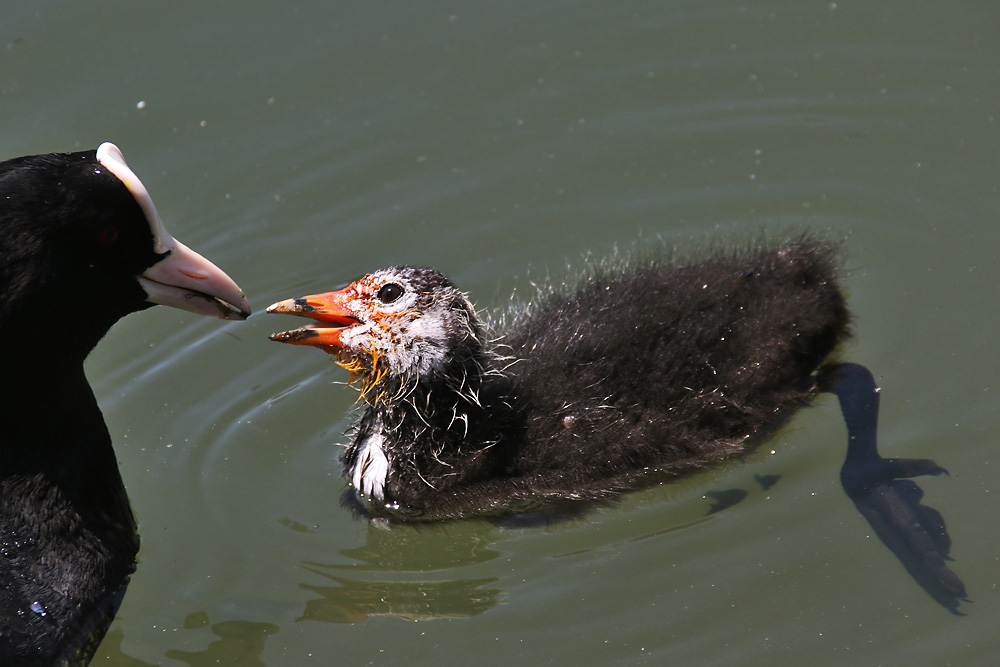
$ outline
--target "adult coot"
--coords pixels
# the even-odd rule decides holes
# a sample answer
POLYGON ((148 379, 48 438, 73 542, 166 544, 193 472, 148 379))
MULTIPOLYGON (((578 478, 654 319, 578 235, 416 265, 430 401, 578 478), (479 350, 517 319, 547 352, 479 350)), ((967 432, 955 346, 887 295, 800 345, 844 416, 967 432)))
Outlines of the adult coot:
POLYGON ((242 292, 224 272, 168 235, 143 184, 128 167, 118 147, 106 142, 95 151, 21 157, 0 163, 0 491, 0 664, 5 666, 87 664, 121 599, 139 547, 136 527, 103 418, 84 374, 83 359, 121 316, 161 303, 220 319, 245 319, 250 309, 242 292))
MULTIPOLYGON (((862 498, 899 477, 944 472, 928 460, 886 468, 877 455, 874 438, 857 437, 869 422, 874 428, 873 401, 851 401, 854 394, 876 391, 854 364, 832 374, 822 366, 848 334, 849 315, 838 283, 836 247, 806 236, 786 244, 761 244, 741 252, 727 251, 686 262, 659 255, 596 264, 576 285, 544 288, 531 304, 515 308, 486 324, 471 303, 442 273, 426 268, 396 267, 377 271, 338 291, 278 302, 267 312, 296 314, 317 320, 316 324, 271 336, 279 342, 316 346, 334 354, 359 385, 365 408, 342 460, 357 505, 391 519, 439 519, 518 511, 545 501, 599 498, 740 453, 778 419, 820 390, 836 390, 845 398, 845 415, 854 404, 869 408, 868 416, 852 418, 854 473, 864 476, 852 498, 862 498)), ((888 514, 917 502, 920 497, 890 489, 888 514)), ((943 595, 951 603, 965 594, 959 582, 943 595)))

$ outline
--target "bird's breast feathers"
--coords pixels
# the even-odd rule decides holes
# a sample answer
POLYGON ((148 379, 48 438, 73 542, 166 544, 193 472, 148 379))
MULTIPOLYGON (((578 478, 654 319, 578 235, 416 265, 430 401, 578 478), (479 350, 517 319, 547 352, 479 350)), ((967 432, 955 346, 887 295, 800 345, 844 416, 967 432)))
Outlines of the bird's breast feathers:
POLYGON ((384 499, 385 488, 390 468, 390 462, 383 446, 384 438, 380 432, 374 432, 363 439, 358 446, 358 452, 350 476, 352 485, 362 496, 380 501, 384 499))

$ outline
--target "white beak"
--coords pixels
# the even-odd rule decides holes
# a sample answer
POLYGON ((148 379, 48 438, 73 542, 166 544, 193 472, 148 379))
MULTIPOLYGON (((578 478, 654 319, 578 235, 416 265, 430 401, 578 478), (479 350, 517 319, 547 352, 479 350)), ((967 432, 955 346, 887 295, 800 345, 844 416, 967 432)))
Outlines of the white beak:
POLYGON ((199 314, 222 319, 246 319, 250 314, 250 307, 242 291, 230 277, 208 260, 175 239, 166 231, 147 190, 140 180, 128 166, 120 149, 112 143, 104 143, 97 149, 97 160, 122 181, 136 200, 149 223, 154 243, 154 253, 166 255, 164 259, 153 265, 137 278, 147 295, 147 302, 175 307, 199 314))

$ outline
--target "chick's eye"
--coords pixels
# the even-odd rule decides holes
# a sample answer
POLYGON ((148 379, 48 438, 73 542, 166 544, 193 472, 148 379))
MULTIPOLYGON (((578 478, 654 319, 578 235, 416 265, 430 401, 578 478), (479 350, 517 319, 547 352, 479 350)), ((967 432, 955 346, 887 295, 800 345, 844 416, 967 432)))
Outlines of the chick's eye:
POLYGON ((383 304, 389 304, 397 300, 403 295, 404 291, 400 285, 393 283, 389 283, 382 286, 377 293, 377 297, 383 304))
POLYGON ((112 226, 104 229, 98 234, 98 241, 103 245, 111 245, 117 240, 119 233, 118 228, 112 226))

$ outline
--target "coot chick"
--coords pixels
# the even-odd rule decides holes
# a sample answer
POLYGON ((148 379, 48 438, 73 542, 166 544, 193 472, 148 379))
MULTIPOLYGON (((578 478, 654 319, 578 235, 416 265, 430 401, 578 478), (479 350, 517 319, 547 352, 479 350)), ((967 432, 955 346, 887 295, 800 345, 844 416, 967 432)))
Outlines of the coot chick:
POLYGON ((109 434, 83 369, 84 358, 121 316, 161 303, 215 318, 244 319, 250 312, 245 296, 224 272, 168 235, 143 184, 128 167, 118 147, 106 142, 95 151, 21 157, 0 163, 0 372, 0 663, 5 666, 87 664, 121 600, 139 545, 136 526, 116 462, 109 434))
POLYGON ((947 566, 950 543, 941 514, 921 504, 922 491, 908 477, 946 472, 929 459, 881 459, 877 449, 878 388, 866 367, 827 362, 848 333, 849 316, 837 279, 837 248, 816 239, 805 237, 784 245, 765 244, 740 252, 715 253, 698 261, 682 262, 658 256, 595 265, 576 285, 542 289, 533 304, 514 308, 489 323, 482 321, 468 298, 437 270, 396 266, 373 273, 339 291, 282 301, 267 310, 317 319, 317 324, 271 336, 276 341, 318 347, 332 353, 360 386, 364 409, 341 461, 353 492, 346 497, 353 510, 394 520, 427 520, 540 511, 554 517, 576 514, 581 500, 602 498, 742 452, 820 390, 837 394, 848 428, 849 444, 840 479, 850 499, 914 578, 937 601, 955 614, 966 597, 963 583, 947 566))
POLYGON ((342 460, 349 483, 374 514, 400 518, 436 519, 511 511, 545 499, 594 499, 635 487, 655 473, 678 473, 738 453, 785 409, 808 399, 815 389, 814 373, 848 334, 848 313, 837 281, 835 248, 807 237, 791 243, 716 254, 690 264, 658 257, 592 266, 579 285, 547 289, 528 307, 517 308, 486 325, 468 298, 441 273, 427 268, 397 267, 377 271, 339 291, 282 301, 268 308, 268 312, 298 314, 317 320, 315 325, 271 336, 276 341, 316 346, 334 354, 359 385, 365 408, 342 460))

